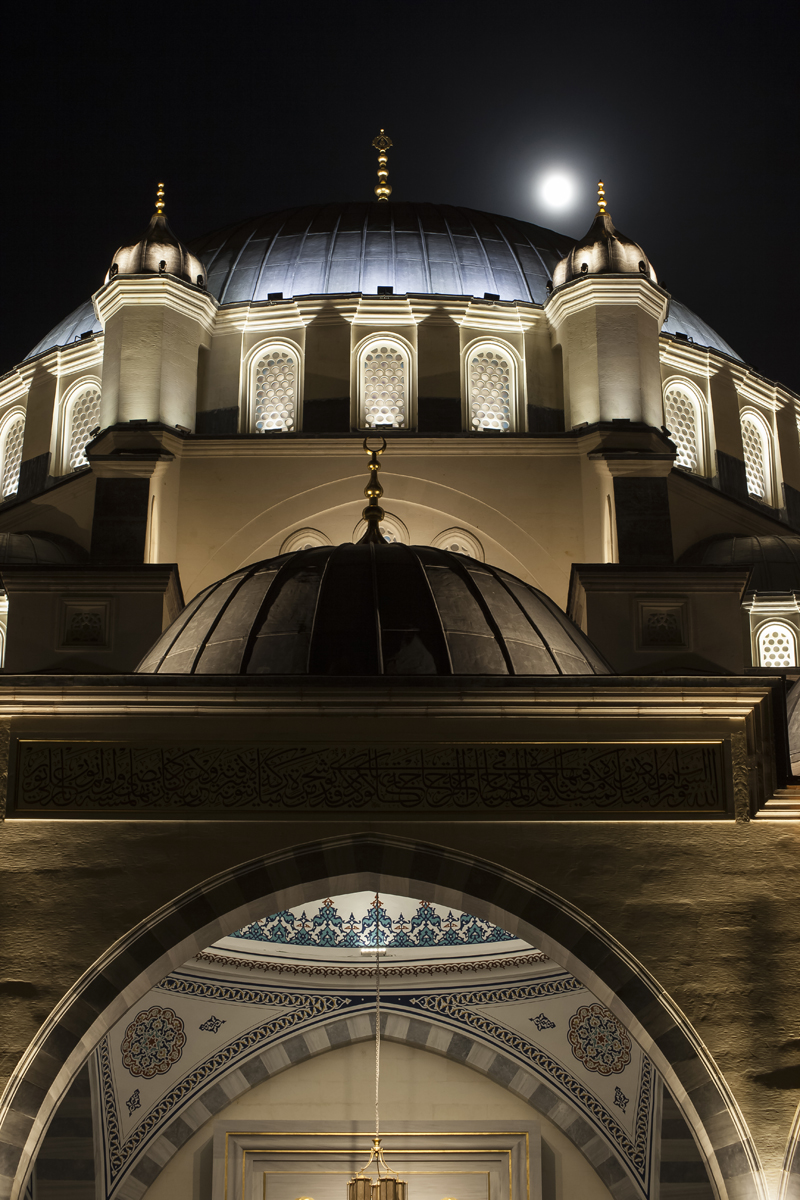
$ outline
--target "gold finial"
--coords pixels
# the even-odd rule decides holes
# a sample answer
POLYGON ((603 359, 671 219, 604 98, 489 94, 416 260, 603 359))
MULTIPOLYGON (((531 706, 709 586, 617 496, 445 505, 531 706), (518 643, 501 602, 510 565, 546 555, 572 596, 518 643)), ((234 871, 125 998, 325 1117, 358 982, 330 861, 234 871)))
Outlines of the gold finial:
POLYGON ((380 522, 384 519, 385 513, 379 502, 383 494, 383 489, 377 475, 381 465, 378 459, 386 449, 386 439, 382 437, 382 447, 377 450, 370 450, 366 436, 363 443, 364 450, 370 457, 369 467, 370 475, 368 483, 364 490, 364 494, 368 499, 368 503, 362 511, 362 517, 367 521, 367 528, 359 543, 376 543, 385 544, 386 540, 380 530, 380 522))
POLYGON ((378 150, 378 177, 379 181, 374 190, 379 201, 388 201, 393 188, 388 184, 387 153, 388 149, 394 144, 382 128, 379 135, 373 139, 372 146, 378 150))
POLYGON ((163 181, 158 184, 156 207, 156 215, 165 215, 164 186, 163 181))
POLYGON ((598 209, 599 213, 605 213, 606 209, 605 191, 603 181, 599 179, 598 186, 598 209))

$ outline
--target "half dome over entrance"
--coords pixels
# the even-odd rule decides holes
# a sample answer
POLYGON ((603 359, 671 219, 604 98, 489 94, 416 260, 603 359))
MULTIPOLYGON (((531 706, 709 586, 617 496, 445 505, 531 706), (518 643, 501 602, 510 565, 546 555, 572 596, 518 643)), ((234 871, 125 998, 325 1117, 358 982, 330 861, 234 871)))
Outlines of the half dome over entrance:
POLYGON ((468 557, 432 547, 361 543, 302 550, 244 567, 197 595, 137 668, 140 673, 349 676, 421 676, 592 675, 609 673, 609 667, 585 636, 546 595, 508 573, 468 557))

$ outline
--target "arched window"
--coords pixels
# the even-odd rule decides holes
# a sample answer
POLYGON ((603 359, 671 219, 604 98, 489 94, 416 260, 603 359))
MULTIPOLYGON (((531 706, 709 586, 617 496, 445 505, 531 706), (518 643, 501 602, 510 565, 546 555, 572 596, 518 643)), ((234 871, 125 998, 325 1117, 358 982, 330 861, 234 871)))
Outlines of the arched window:
POLYGON ((359 424, 361 428, 407 428, 409 411, 411 366, 409 352, 402 342, 389 338, 383 338, 368 345, 362 349, 359 358, 359 424))
POLYGON ((295 531, 286 538, 279 550, 282 555, 300 550, 332 545, 330 539, 322 532, 310 527, 306 527, 295 531))
POLYGON ((516 404, 516 364, 510 352, 498 346, 482 344, 474 347, 469 351, 467 362, 467 380, 468 414, 470 428, 477 431, 494 430, 505 432, 514 428, 516 404))
POLYGON ((750 495, 760 498, 766 503, 771 503, 771 449, 769 432, 761 419, 753 414, 744 413, 741 418, 741 430, 748 491, 750 495))
MULTIPOLYGON (((412 544, 408 529, 404 522, 394 514, 386 512, 379 526, 380 531, 385 540, 390 543, 412 544)), ((353 541, 357 543, 366 531, 367 527, 366 521, 361 520, 354 529, 353 536, 353 541)))
POLYGON ((764 667, 792 667, 797 665, 797 641, 795 632, 790 625, 780 622, 771 622, 760 629, 757 636, 758 665, 764 667))
POLYGON ((676 465, 699 474, 705 474, 703 402, 693 387, 683 382, 674 382, 667 385, 664 394, 664 409, 665 425, 677 447, 676 465))
POLYGON ((67 398, 64 413, 62 465, 64 474, 88 465, 85 448, 99 422, 101 398, 100 385, 93 381, 76 386, 67 398))
POLYGON ((289 431, 296 428, 299 388, 299 358, 297 352, 288 346, 277 344, 259 349, 253 359, 251 388, 252 430, 261 433, 273 431, 289 431))
POLYGON ((3 498, 13 495, 18 489, 23 447, 25 416, 23 412, 18 411, 8 416, 0 429, 0 490, 3 498))
POLYGON ((484 551, 479 539, 468 531, 458 527, 454 527, 444 530, 431 540, 431 545, 434 547, 465 555, 480 561, 485 561, 484 551))

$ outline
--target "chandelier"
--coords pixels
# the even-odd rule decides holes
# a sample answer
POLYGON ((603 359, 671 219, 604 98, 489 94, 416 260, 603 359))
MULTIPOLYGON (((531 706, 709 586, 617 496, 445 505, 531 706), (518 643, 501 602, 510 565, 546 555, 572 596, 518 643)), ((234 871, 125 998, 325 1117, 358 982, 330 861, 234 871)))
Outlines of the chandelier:
POLYGON ((380 1134, 379 1101, 380 1059, 380 956, 383 951, 380 940, 380 901, 377 892, 375 900, 376 924, 375 946, 361 952, 375 954, 375 1133, 368 1161, 352 1178, 347 1185, 347 1200, 407 1200, 407 1184, 399 1178, 398 1172, 389 1167, 385 1160, 380 1134), (374 1164, 376 1178, 367 1173, 374 1164))

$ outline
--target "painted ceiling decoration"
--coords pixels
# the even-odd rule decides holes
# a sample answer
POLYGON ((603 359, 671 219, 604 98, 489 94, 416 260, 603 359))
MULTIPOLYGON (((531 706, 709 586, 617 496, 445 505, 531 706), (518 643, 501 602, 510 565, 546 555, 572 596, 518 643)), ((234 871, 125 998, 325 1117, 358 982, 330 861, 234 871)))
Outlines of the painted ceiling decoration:
MULTIPOLYGON (((321 937, 373 939, 377 929, 408 939, 442 937, 455 930, 473 938, 478 927, 495 954, 483 960, 490 966, 480 980, 391 974, 387 966, 380 1000, 388 1037, 398 1037, 411 1021, 428 1023, 450 1035, 464 1034, 538 1079, 580 1113, 615 1156, 643 1199, 651 1198, 655 1136, 657 1075, 650 1059, 613 1014, 574 977, 533 949, 498 959, 495 926, 434 905, 388 897, 374 898, 360 893, 361 907, 333 898, 253 923, 260 948, 270 945, 286 953, 286 942, 264 943, 272 930, 282 939, 300 930, 321 937)), ((110 1200, 132 1200, 142 1192, 135 1173, 145 1157, 159 1153, 154 1143, 168 1134, 169 1126, 231 1073, 248 1077, 247 1061, 265 1052, 290 1064, 282 1045, 298 1037, 318 1039, 323 1028, 360 1022, 368 1037, 375 1004, 372 963, 342 967, 335 982, 257 978, 231 957, 207 954, 167 976, 103 1039, 95 1055, 103 1128, 105 1196, 110 1200)), ((240 930, 230 941, 247 942, 247 931, 240 930)), ((416 955, 414 941, 400 953, 416 955)))
POLYGON ((314 909, 306 906, 301 909, 285 910, 254 922, 230 935, 236 939, 268 943, 286 946, 346 949, 362 949, 377 945, 397 950, 401 949, 474 946, 514 941, 513 935, 493 924, 466 913, 449 910, 426 901, 413 902, 401 897, 369 897, 366 893, 350 896, 327 898, 314 909))

